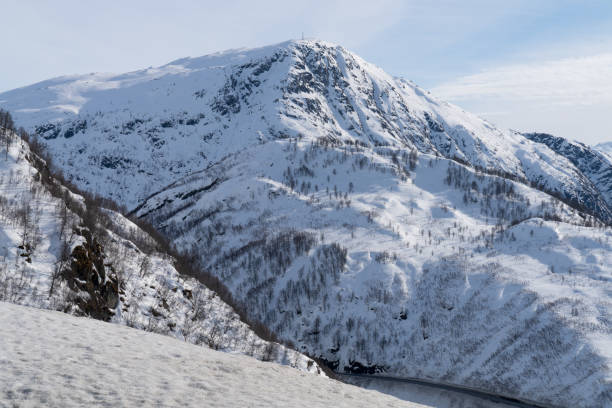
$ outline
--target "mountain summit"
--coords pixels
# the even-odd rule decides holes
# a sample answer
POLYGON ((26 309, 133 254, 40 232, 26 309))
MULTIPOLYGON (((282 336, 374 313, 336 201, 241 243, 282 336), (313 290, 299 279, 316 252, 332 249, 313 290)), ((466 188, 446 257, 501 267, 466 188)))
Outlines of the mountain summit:
POLYGON ((311 141, 323 137, 337 142, 412 149, 461 161, 475 167, 511 175, 555 193, 608 222, 612 220, 611 204, 602 195, 595 184, 567 159, 517 133, 498 129, 481 119, 447 103, 439 101, 414 84, 391 76, 340 46, 321 41, 301 40, 250 50, 234 50, 201 57, 180 59, 163 66, 120 75, 96 74, 62 77, 1 94, 0 101, 25 128, 46 139, 54 157, 70 170, 76 184, 99 192, 133 207, 150 194, 178 178, 216 162, 226 155, 261 142, 292 137, 311 141), (81 163, 89 163, 85 172, 81 163))

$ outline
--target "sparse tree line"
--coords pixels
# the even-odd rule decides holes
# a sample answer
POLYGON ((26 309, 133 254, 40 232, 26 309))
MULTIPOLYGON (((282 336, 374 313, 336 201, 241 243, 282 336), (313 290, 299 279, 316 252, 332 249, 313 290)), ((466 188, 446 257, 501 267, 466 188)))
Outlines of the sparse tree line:
MULTIPOLYGON (((492 218, 496 223, 513 225, 534 216, 542 217, 547 220, 560 221, 558 204, 563 203, 576 210, 582 221, 565 219, 565 221, 591 227, 604 227, 605 222, 594 216, 590 210, 580 203, 556 191, 550 191, 539 183, 531 182, 506 172, 476 166, 473 171, 468 170, 472 166, 457 157, 452 159, 463 166, 450 162, 445 180, 447 184, 464 191, 463 200, 464 204, 479 204, 481 215, 492 218), (552 199, 548 202, 542 202, 537 214, 531 214, 529 200, 516 190, 514 183, 524 184, 550 195, 552 199)), ((322 186, 310 180, 315 177, 315 169, 325 169, 335 164, 344 164, 351 155, 355 157, 351 166, 353 171, 366 169, 383 173, 392 172, 405 182, 410 176, 410 172, 415 170, 418 160, 418 154, 416 150, 397 149, 390 146, 377 146, 374 151, 382 157, 390 158, 391 163, 375 162, 367 155, 362 153, 367 149, 359 143, 344 143, 338 140, 322 137, 311 142, 305 150, 297 149, 298 139, 289 139, 286 151, 290 152, 289 161, 297 164, 284 170, 282 182, 287 187, 287 191, 309 196, 308 204, 323 207, 328 205, 320 200, 327 195, 328 201, 336 200, 336 208, 350 207, 351 203, 350 195, 355 191, 352 181, 342 189, 330 179, 336 175, 336 168, 332 169, 332 175, 327 176, 327 185, 322 186), (322 164, 315 160, 324 153, 322 164)), ((440 160, 440 158, 429 159, 430 168, 440 160)))
POLYGON ((283 173, 282 181, 288 192, 309 196, 307 203, 314 206, 327 206, 322 200, 327 197, 330 202, 335 201, 335 209, 347 208, 351 206, 350 194, 354 192, 354 182, 350 182, 345 186, 332 183, 331 178, 337 176, 336 164, 344 164, 352 157, 351 169, 353 173, 359 170, 377 171, 383 174, 391 173, 397 175, 404 183, 410 178, 410 172, 415 170, 418 162, 418 152, 414 149, 410 150, 379 147, 374 150, 377 155, 389 158, 391 163, 376 162, 364 153, 367 149, 367 145, 359 141, 342 141, 328 137, 319 137, 311 142, 309 146, 303 150, 297 147, 298 139, 288 139, 288 145, 286 151, 290 153, 288 161, 294 163, 300 163, 294 168, 290 166, 283 173), (331 167, 331 175, 327 175, 327 185, 320 185, 311 181, 315 176, 314 168, 324 170, 331 167), (317 161, 321 156, 322 162, 317 161))
POLYGON ((587 212, 581 211, 582 206, 571 205, 559 198, 559 194, 552 195, 548 193, 550 199, 541 201, 539 206, 533 206, 529 199, 518 192, 513 182, 521 182, 515 177, 503 177, 499 175, 481 171, 473 172, 466 167, 449 162, 444 182, 448 185, 463 191, 463 204, 480 204, 480 213, 487 217, 491 217, 500 226, 504 224, 515 225, 529 218, 538 217, 548 220, 569 222, 589 227, 606 227, 605 223, 587 212), (580 218, 578 220, 562 216, 564 211, 563 204, 574 210, 580 218))
MULTIPOLYGON (((589 227, 599 227, 611 225, 612 220, 603 219, 596 214, 594 210, 589 208, 584 204, 579 201, 577 197, 569 195, 567 192, 562 192, 548 188, 544 183, 527 179, 499 169, 487 168, 478 165, 474 166, 459 157, 451 157, 452 160, 468 168, 473 168, 477 174, 481 174, 499 177, 508 180, 523 184, 551 196, 557 200, 576 210, 580 216, 584 221, 582 225, 589 227)), ((551 220, 557 220, 553 214, 551 220)), ((599 209, 598 206, 595 210, 599 209)))
MULTIPOLYGON (((320 137, 312 141, 301 159, 297 156, 298 152, 297 145, 298 139, 290 139, 288 151, 293 153, 290 160, 308 168, 312 168, 309 162, 320 154, 336 150, 335 154, 326 158, 320 167, 325 168, 334 163, 342 164, 351 156, 357 155, 352 166, 353 171, 366 168, 370 170, 385 173, 391 171, 403 181, 407 181, 410 176, 410 172, 415 170, 418 162, 418 152, 413 148, 409 150, 399 148, 386 144, 376 143, 374 149, 361 141, 341 140, 330 137, 320 137), (391 158, 391 166, 383 163, 374 163, 371 158, 362 153, 370 149, 379 156, 391 158)), ((582 225, 591 227, 608 225, 609 221, 603 220, 596 215, 593 210, 587 207, 576 198, 559 191, 550 189, 541 182, 531 181, 508 172, 498 169, 473 166, 468 162, 458 157, 453 157, 449 159, 474 170, 477 175, 482 176, 486 175, 500 177, 501 181, 495 185, 496 192, 488 191, 484 195, 507 193, 508 198, 516 199, 511 182, 520 183, 545 193, 570 207, 575 209, 584 221, 582 225), (510 189, 506 191, 497 191, 498 187, 510 189)), ((300 171, 300 167, 294 171, 287 169, 284 173, 283 182, 293 191, 298 191, 303 194, 311 194, 311 185, 307 182, 300 181, 298 176, 310 176, 315 173, 300 171)), ((463 201, 473 201, 477 199, 470 196, 461 177, 468 175, 467 169, 457 170, 462 166, 454 166, 452 171, 462 172, 453 176, 453 184, 460 183, 462 187, 468 194, 463 201)), ((512 215, 515 219, 526 219, 520 214, 508 215, 504 209, 495 213, 505 212, 503 214, 495 214, 489 209, 489 216, 512 222, 512 215)), ((335 195, 330 193, 330 186, 326 186, 326 191, 330 199, 334 197, 338 198, 337 186, 334 186, 335 195)), ((559 220, 554 212, 547 212, 546 217, 551 220, 559 220)), ((322 187, 315 185, 314 189, 317 193, 322 187)), ((318 202, 313 195, 311 202, 318 202)), ((436 162, 440 155, 436 154, 436 162)), ((342 193, 338 196, 343 197, 342 193)))

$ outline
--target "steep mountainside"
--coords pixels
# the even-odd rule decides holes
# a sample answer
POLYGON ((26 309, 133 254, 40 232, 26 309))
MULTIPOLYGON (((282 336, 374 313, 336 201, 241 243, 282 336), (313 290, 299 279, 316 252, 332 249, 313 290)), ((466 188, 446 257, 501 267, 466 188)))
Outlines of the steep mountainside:
POLYGON ((455 158, 481 168, 510 174, 551 191, 555 191, 595 213, 602 219, 612 222, 612 214, 605 201, 585 176, 569 161, 540 144, 532 143, 520 134, 501 130, 456 107, 437 100, 413 84, 390 76, 341 47, 318 41, 294 41, 259 49, 232 51, 203 57, 178 60, 164 66, 121 75, 95 74, 59 78, 0 94, 0 104, 14 114, 18 123, 45 138, 54 158, 80 187, 92 190, 133 207, 150 194, 193 171, 208 167, 237 150, 268 141, 291 137, 312 140, 322 137, 335 141, 408 149, 455 158))
POLYGON ((341 370, 361 372, 383 371, 397 375, 431 378, 493 390, 559 405, 564 400, 583 407, 609 400, 610 344, 610 280, 612 276, 611 230, 585 226, 584 220, 571 208, 545 194, 518 183, 487 175, 435 156, 417 155, 411 169, 410 154, 350 146, 329 146, 289 140, 262 145, 241 152, 150 197, 136 213, 151 220, 180 246, 199 256, 203 268, 219 276, 251 313, 282 336, 341 370))
POLYGON ((608 206, 612 208, 612 158, 609 156, 598 151, 597 149, 578 142, 571 142, 563 138, 541 133, 529 133, 524 135, 532 141, 545 144, 557 153, 565 157, 585 175, 592 184, 592 189, 599 191, 605 200, 608 206))
POLYGON ((251 355, 259 359, 276 361, 308 371, 320 373, 318 366, 310 359, 292 350, 260 339, 219 296, 194 278, 183 276, 177 271, 174 259, 158 250, 156 241, 136 225, 116 212, 100 208, 90 199, 76 195, 49 174, 43 160, 31 151, 28 144, 9 132, 1 139, 6 150, 5 138, 11 139, 8 151, 2 152, 0 163, 0 300, 94 318, 171 336, 218 350, 251 355))
POLYGON ((181 249, 190 253, 202 269, 219 278, 253 319, 260 320, 302 350, 323 358, 338 370, 385 373, 442 380, 562 406, 603 406, 612 403, 611 345, 612 231, 601 222, 612 220, 602 186, 565 155, 515 132, 499 130, 461 109, 439 101, 411 83, 390 76, 338 46, 314 41, 296 41, 255 50, 242 50, 174 62, 163 67, 119 75, 94 75, 59 78, 0 95, 0 101, 47 144, 55 162, 76 184, 125 203, 136 217, 149 220, 181 249))
POLYGON ((605 142, 594 146, 595 149, 608 155, 608 156, 612 161, 612 142, 605 142))

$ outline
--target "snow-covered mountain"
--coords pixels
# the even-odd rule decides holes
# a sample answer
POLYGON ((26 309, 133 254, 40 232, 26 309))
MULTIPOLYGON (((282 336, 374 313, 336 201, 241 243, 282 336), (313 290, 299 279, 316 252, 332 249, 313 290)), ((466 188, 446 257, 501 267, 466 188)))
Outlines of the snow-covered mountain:
POLYGON ((162 251, 155 239, 117 212, 97 207, 95 200, 75 194, 50 174, 43 159, 31 151, 28 144, 10 132, 5 133, 0 130, 3 150, 0 165, 0 300, 89 317, 171 336, 192 343, 219 350, 250 355, 262 360, 274 361, 321 375, 318 365, 311 359, 281 345, 262 340, 221 297, 194 278, 178 273, 176 260, 162 251))
POLYGON ((611 230, 602 224, 612 219, 605 183, 598 175, 608 174, 604 160, 597 171, 586 171, 583 161, 512 131, 501 130, 455 106, 439 101, 410 82, 392 77, 339 46, 319 41, 295 41, 254 50, 240 50, 176 61, 165 66, 121 75, 90 75, 59 78, 1 94, 0 105, 14 112, 17 123, 37 133, 48 147, 55 163, 76 185, 118 200, 139 217, 149 220, 178 247, 189 252, 202 268, 220 279, 253 319, 261 320, 285 340, 343 370, 428 378, 491 390, 556 405, 605 406, 612 399, 610 305, 612 270, 611 230))
MULTIPOLYGON (((612 158, 606 154, 602 154, 597 147, 593 148, 582 143, 569 141, 563 138, 541 133, 529 133, 524 135, 532 141, 545 144, 554 151, 568 159, 592 184, 591 189, 599 191, 606 202, 609 208, 612 208, 612 158)), ((605 152, 605 144, 601 150, 605 152)))
POLYGON ((603 142, 605 143, 600 143, 594 146, 595 149, 606 154, 612 159, 612 142, 603 142))
POLYGON ((374 406, 416 408, 424 405, 408 403, 386 395, 301 372, 272 363, 263 363, 244 356, 233 355, 199 347, 167 337, 87 319, 80 319, 56 312, 41 310, 0 302, 0 325, 3 331, 0 337, 0 402, 1 406, 48 407, 116 406, 137 407, 200 407, 204 405, 214 407, 370 407, 374 406))
POLYGON ((509 174, 575 201, 607 221, 612 221, 612 213, 599 193, 579 170, 563 157, 515 132, 501 130, 455 106, 437 100, 412 83, 391 76, 341 47, 324 42, 307 40, 289 42, 253 50, 237 50, 196 58, 181 59, 162 66, 121 75, 95 74, 62 77, 0 94, 0 105, 13 113, 17 122, 46 140, 54 158, 79 186, 92 190, 133 207, 150 194, 181 177, 213 164, 229 154, 267 141, 293 137, 311 141, 320 138, 347 143, 410 149, 460 160, 481 168, 509 174))

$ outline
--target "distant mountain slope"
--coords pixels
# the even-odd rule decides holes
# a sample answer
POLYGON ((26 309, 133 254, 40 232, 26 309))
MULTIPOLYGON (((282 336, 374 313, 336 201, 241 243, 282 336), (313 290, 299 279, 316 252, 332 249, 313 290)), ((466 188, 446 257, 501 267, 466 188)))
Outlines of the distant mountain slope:
POLYGON ((315 376, 308 375, 273 363, 263 363, 244 356, 231 355, 195 346, 166 337, 87 319, 80 319, 63 314, 18 306, 0 302, 0 325, 3 331, 0 337, 0 406, 52 406, 71 407, 94 406, 169 406, 192 407, 210 406, 217 407, 375 407, 425 407, 422 405, 408 403, 383 394, 315 376))
POLYGON ((612 221, 612 213, 599 193, 582 173, 570 162, 540 144, 534 144, 518 133, 501 130, 457 107, 437 100, 413 84, 391 76, 341 47, 320 41, 292 41, 259 49, 230 51, 198 58, 181 59, 162 66, 121 75, 99 74, 63 77, 0 94, 0 106, 15 113, 17 122, 44 138, 57 162, 79 187, 95 191, 133 207, 147 196, 180 177, 215 163, 227 155, 265 141, 293 137, 309 140, 323 137, 338 141, 417 150, 457 159, 482 168, 513 175, 571 199, 608 221, 612 221))
POLYGON ((607 202, 608 206, 612 208, 612 159, 608 156, 600 153, 596 148, 592 148, 582 143, 576 142, 571 142, 563 138, 541 133, 526 133, 525 136, 532 141, 544 144, 551 148, 552 150, 566 158, 580 170, 593 185, 593 189, 599 191, 607 202))
POLYGON ((612 142, 604 142, 606 143, 601 143, 594 146, 594 148, 606 154, 611 158, 612 158, 612 142))
POLYGON ((429 378, 492 390, 555 405, 570 401, 575 407, 608 403, 612 385, 606 379, 610 370, 609 288, 612 277, 612 250, 609 229, 583 227, 584 220, 570 207, 528 186, 471 170, 452 161, 429 155, 417 155, 411 168, 409 153, 344 145, 311 144, 294 139, 261 145, 231 156, 211 168, 178 181, 149 198, 136 212, 199 258, 202 266, 223 280, 251 314, 307 352, 321 357, 338 370, 429 378))

